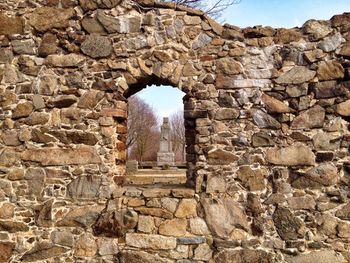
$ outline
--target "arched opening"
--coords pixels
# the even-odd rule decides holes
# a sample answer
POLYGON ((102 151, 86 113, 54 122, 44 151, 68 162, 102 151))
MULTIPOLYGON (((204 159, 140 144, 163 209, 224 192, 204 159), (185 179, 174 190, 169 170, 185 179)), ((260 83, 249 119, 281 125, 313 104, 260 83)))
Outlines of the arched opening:
POLYGON ((194 159, 190 157, 192 146, 195 140, 190 138, 196 133, 191 132, 195 122, 185 119, 186 102, 190 98, 179 89, 168 85, 144 85, 142 86, 132 87, 124 93, 128 103, 127 135, 126 144, 127 149, 126 180, 128 184, 181 184, 190 183, 192 179, 194 159))

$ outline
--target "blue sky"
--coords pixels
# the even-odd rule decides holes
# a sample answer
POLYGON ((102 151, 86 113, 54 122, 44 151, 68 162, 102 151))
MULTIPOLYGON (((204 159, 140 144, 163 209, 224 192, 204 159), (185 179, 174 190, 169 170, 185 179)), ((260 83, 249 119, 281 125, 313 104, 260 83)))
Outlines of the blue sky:
MULTIPOLYGON (((345 12, 350 12, 350 0, 242 0, 239 4, 231 6, 224 11, 220 21, 241 27, 259 25, 290 28, 297 26, 301 26, 306 20, 313 19, 328 20, 335 14, 339 14, 345 12)), ((178 110, 183 108, 182 99, 184 94, 175 88, 163 86, 159 87, 152 86, 141 91, 137 94, 155 109, 159 117, 165 117, 178 110)))

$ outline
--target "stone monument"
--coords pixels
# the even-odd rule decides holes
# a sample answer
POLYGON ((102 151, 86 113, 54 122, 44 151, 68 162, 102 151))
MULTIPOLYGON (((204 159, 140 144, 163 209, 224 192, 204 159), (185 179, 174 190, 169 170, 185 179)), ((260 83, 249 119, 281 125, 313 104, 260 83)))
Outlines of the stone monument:
POLYGON ((158 167, 167 165, 170 166, 174 166, 175 164, 175 155, 172 149, 171 135, 171 131, 169 123, 169 119, 166 117, 163 118, 163 123, 161 127, 160 147, 158 152, 157 155, 157 165, 158 167))

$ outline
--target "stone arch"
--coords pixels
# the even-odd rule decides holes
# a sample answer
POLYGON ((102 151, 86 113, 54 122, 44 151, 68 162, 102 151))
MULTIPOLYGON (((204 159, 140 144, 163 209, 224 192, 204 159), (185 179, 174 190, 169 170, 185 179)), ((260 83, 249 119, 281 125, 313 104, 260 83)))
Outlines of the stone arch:
POLYGON ((232 258, 238 262, 301 262, 316 258, 342 263, 348 258, 349 206, 348 190, 349 124, 349 32, 350 14, 336 15, 329 21, 308 20, 302 28, 278 29, 267 27, 240 28, 216 23, 200 11, 180 6, 147 0, 140 1, 60 0, 18 3, 7 0, 0 4, 4 11, 0 16, 0 118, 1 131, 0 152, 0 261, 38 261, 52 258, 70 260, 119 261, 160 262, 202 261, 229 262, 232 258), (126 97, 146 85, 151 84, 169 84, 184 91, 188 96, 187 117, 191 119, 195 134, 193 148, 196 175, 193 179, 194 187, 169 189, 122 187, 125 164, 125 143, 126 97), (305 218, 313 222, 305 224, 305 218))

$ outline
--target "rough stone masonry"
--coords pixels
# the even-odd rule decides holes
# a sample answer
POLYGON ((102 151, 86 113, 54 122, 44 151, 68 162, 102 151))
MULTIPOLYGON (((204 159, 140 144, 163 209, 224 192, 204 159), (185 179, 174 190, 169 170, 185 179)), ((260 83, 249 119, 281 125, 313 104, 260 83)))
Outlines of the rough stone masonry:
POLYGON ((350 13, 333 16, 330 21, 308 20, 302 28, 280 29, 260 26, 242 29, 231 25, 220 25, 198 10, 146 0, 39 0, 33 1, 1 0, 0 8, 0 262, 35 262, 204 263, 310 263, 344 263, 350 261, 350 132, 350 13), (188 182, 186 186, 162 187, 132 187, 124 185, 127 98, 149 84, 174 86, 186 93, 184 104, 187 148, 188 182))

